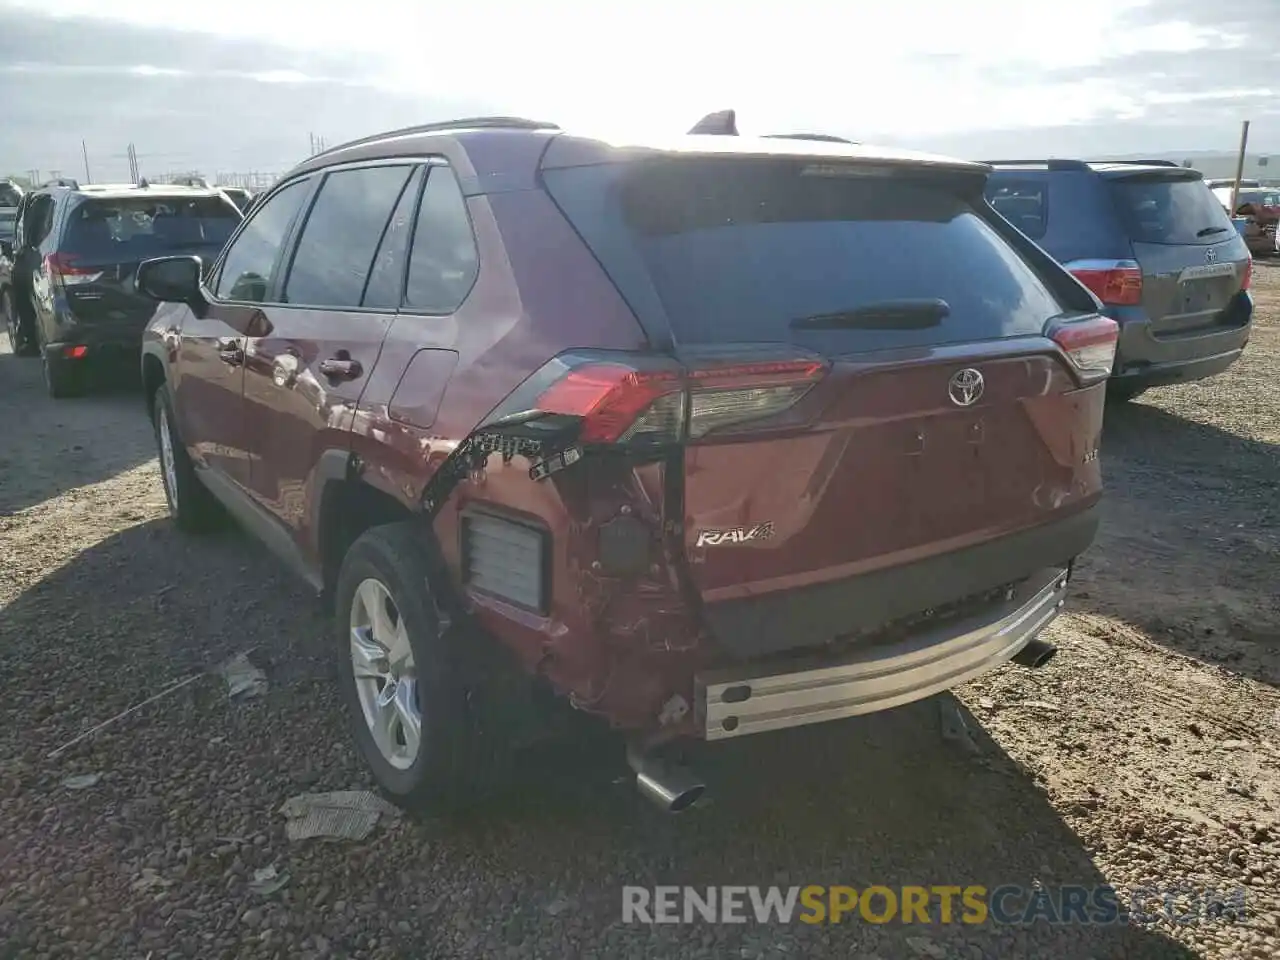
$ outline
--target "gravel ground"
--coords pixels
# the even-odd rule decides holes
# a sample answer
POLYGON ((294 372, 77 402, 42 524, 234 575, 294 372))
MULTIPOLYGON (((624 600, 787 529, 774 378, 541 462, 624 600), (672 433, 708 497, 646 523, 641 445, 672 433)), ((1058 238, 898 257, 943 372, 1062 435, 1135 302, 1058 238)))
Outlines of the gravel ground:
POLYGON ((861 720, 730 743, 707 760, 715 802, 679 818, 659 818, 633 794, 617 751, 586 744, 526 758, 522 792, 453 822, 396 820, 359 843, 288 842, 277 808, 296 792, 368 786, 349 744, 329 675, 323 622, 314 604, 259 547, 234 532, 200 543, 181 538, 168 522, 140 397, 128 387, 57 405, 43 398, 37 365, 0 352, 0 957, 779 957, 932 958, 1275 957, 1280 955, 1280 524, 1280 266, 1257 265, 1260 319, 1246 358, 1217 381, 1155 391, 1109 417, 1104 446, 1109 493, 1106 528, 1082 568, 1070 612, 1051 629, 1062 653, 1040 672, 1009 667, 958 692, 970 737, 941 737, 936 701, 861 720), (1001 926, 622 925, 621 885, 656 884, 1102 884, 1247 890, 1245 922, 1001 926), (265 697, 232 704, 217 676, 202 677, 50 760, 49 752, 100 721, 249 647, 271 681, 265 697), (262 897, 251 890, 254 870, 270 864, 290 878, 283 890, 262 897), (89 789, 68 789, 67 777, 100 774, 89 789))

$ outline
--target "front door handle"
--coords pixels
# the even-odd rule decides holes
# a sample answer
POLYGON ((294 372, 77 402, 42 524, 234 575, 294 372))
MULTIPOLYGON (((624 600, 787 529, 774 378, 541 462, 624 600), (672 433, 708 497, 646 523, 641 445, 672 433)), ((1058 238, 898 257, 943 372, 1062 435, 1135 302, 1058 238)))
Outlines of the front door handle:
POLYGON ((356 360, 348 358, 330 358, 319 362, 318 368, 322 374, 331 379, 340 380, 352 380, 358 378, 362 373, 361 364, 356 360))

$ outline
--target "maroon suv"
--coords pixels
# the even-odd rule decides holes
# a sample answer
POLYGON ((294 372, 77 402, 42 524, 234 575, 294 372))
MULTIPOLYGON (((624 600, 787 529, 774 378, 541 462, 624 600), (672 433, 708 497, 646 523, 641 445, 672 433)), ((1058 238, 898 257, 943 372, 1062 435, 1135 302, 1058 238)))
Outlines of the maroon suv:
POLYGON ((1011 660, 1036 666, 1054 652, 1038 635, 1062 607, 1073 559, 1091 544, 1098 520, 1100 431, 1117 330, 1088 291, 986 204, 986 165, 814 140, 701 135, 659 143, 611 143, 528 121, 489 119, 423 126, 356 141, 308 159, 264 195, 213 265, 175 256, 143 263, 136 283, 162 304, 146 334, 142 365, 170 509, 179 528, 198 531, 227 511, 297 568, 336 608, 335 649, 359 747, 381 787, 401 803, 456 801, 494 757, 489 709, 541 684, 623 732, 642 787, 669 810, 692 803, 702 786, 670 758, 673 747, 846 717, 921 699, 1011 660))

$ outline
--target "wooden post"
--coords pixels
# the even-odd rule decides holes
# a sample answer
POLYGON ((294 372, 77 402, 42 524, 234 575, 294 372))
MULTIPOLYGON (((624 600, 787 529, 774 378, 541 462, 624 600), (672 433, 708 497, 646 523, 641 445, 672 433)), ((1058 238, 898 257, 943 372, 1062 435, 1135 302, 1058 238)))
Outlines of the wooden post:
POLYGON ((1235 178, 1232 189, 1229 215, 1234 219, 1236 215, 1240 185, 1244 170, 1250 121, 1246 120, 1242 124, 1242 129, 1235 178))

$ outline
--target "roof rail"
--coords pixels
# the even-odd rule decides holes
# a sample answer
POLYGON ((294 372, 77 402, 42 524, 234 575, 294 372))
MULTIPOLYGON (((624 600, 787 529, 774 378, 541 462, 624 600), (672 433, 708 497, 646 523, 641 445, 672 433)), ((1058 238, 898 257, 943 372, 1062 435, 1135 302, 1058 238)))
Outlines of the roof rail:
POLYGON ((343 143, 315 154, 315 156, 323 156, 353 147, 396 137, 459 129, 561 130, 559 126, 553 123, 516 117, 494 116, 481 116, 420 124, 371 135, 343 143))
POLYGON ((1097 159, 1088 162, 1100 164, 1131 165, 1175 167, 1182 168, 1181 164, 1172 160, 1162 159, 1097 159))
POLYGON ((59 188, 65 188, 75 190, 79 190, 79 185, 77 181, 71 178, 57 178, 45 182, 41 184, 40 189, 59 188))
POLYGON ((1007 159, 982 161, 991 166, 1045 166, 1052 171, 1075 171, 1090 170, 1089 166, 1086 162, 1074 159, 1055 158, 1039 159, 1005 160, 1007 159))
POLYGON ((790 133, 786 134, 770 134, 762 135, 766 138, 791 139, 850 144, 854 144, 855 142, 839 136, 819 133, 790 133))

